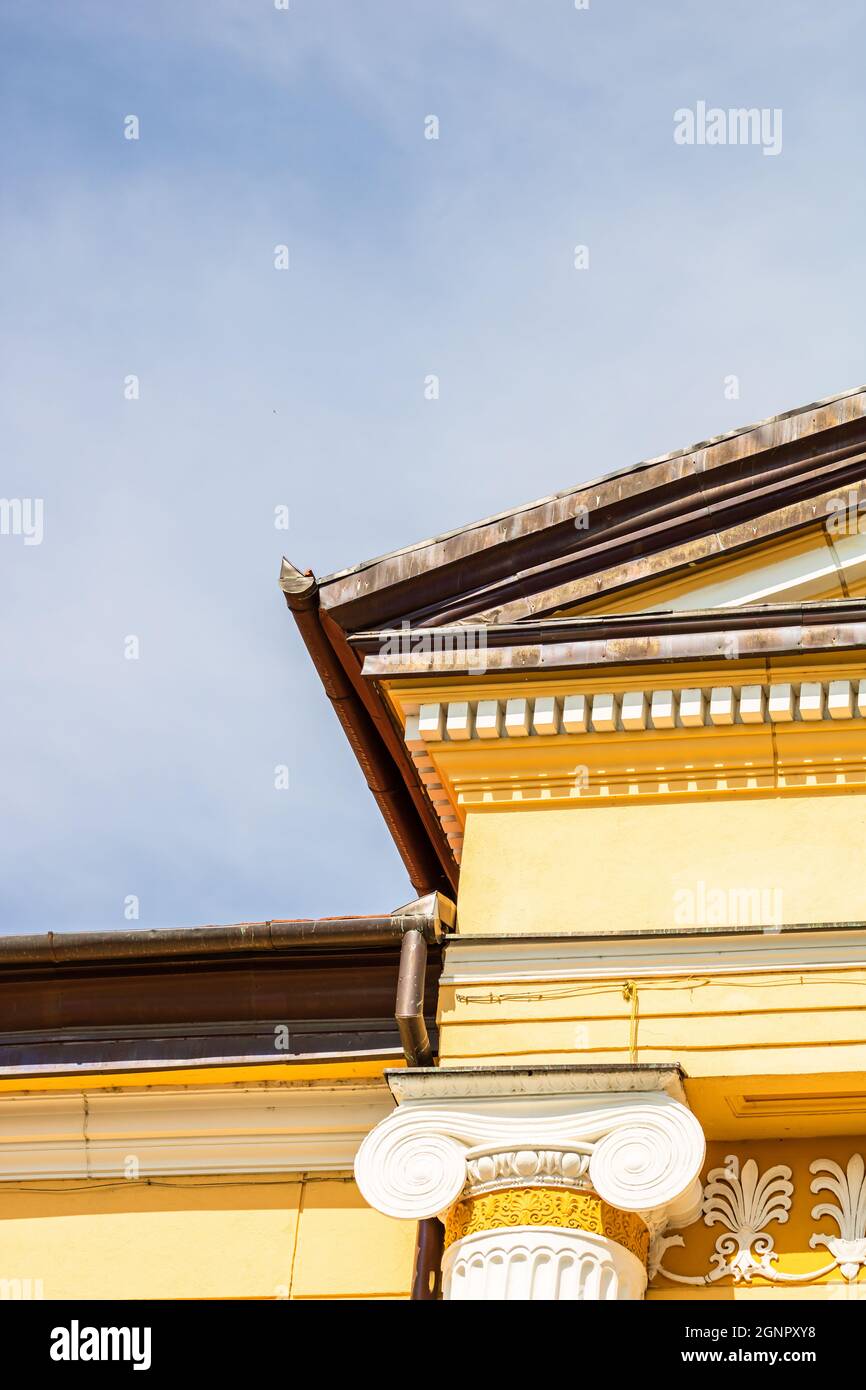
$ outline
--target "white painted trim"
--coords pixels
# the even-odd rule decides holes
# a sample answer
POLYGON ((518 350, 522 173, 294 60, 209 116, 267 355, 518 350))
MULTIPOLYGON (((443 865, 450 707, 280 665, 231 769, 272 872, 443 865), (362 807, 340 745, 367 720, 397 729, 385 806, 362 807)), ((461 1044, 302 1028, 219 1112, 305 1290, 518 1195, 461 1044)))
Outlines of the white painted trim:
POLYGON ((842 931, 781 931, 770 928, 763 932, 700 935, 672 934, 663 937, 643 938, 636 936, 537 938, 453 937, 446 941, 441 986, 497 985, 550 980, 562 983, 587 979, 673 977, 694 975, 866 968, 866 928, 842 931))
POLYGON ((394 1102, 383 1080, 365 1083, 272 1085, 161 1090, 100 1090, 0 1095, 0 1181, 35 1181, 129 1176, 128 1160, 137 1159, 137 1176, 258 1173, 351 1170, 357 1150, 367 1133, 393 1110, 394 1102))

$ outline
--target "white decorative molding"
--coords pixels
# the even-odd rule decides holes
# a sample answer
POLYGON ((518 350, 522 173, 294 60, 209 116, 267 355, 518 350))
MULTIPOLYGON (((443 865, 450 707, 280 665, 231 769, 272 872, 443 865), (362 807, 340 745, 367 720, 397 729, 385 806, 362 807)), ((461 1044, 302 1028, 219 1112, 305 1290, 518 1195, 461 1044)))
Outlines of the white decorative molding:
POLYGON ((226 1087, 146 1091, 132 1088, 121 1091, 95 1089, 49 1094, 5 1094, 0 1097, 0 1181, 126 1177, 131 1156, 137 1160, 139 1176, 320 1171, 351 1171, 355 1155, 365 1135, 392 1110, 393 1101, 384 1082, 226 1087))
POLYGON ((776 1259, 773 1236, 767 1233, 766 1227, 773 1222, 784 1223, 788 1220, 793 1190, 791 1169, 786 1165, 776 1165, 760 1175, 756 1162, 750 1158, 741 1170, 736 1156, 728 1155, 724 1166, 709 1172, 704 1198, 704 1221, 706 1225, 723 1224, 728 1232, 717 1237, 711 1262, 716 1266, 715 1279, 730 1274, 738 1281, 750 1282, 753 1274, 772 1274, 772 1260, 776 1259))
POLYGON ((643 1298, 647 1277, 645 1268, 633 1253, 606 1237, 584 1231, 543 1226, 510 1228, 479 1232, 462 1238, 448 1248, 443 1259, 443 1298, 454 1301, 637 1300, 643 1298))
POLYGON ((542 1148, 527 1148, 504 1150, 493 1147, 487 1150, 474 1149, 466 1161, 466 1195, 475 1196, 517 1185, 522 1186, 542 1185, 546 1187, 564 1187, 576 1190, 589 1190, 591 1186, 589 1174, 591 1147, 586 1145, 579 1148, 565 1146, 542 1148))
POLYGON ((723 727, 737 724, 860 721, 866 716, 866 677, 853 680, 842 680, 715 686, 680 689, 648 689, 573 694, 562 697, 509 698, 424 704, 407 716, 405 739, 411 750, 420 752, 431 744, 471 739, 546 738, 562 734, 651 733, 658 729, 723 727))
MULTIPOLYGON (((455 860, 459 864, 462 856, 463 836, 462 822, 457 814, 449 792, 443 784, 433 761, 428 752, 428 742, 444 738, 446 725, 446 707, 435 704, 421 706, 418 712, 408 715, 404 737, 417 773, 442 827, 455 860)), ((501 735, 503 711, 498 702, 484 701, 478 703, 472 714, 472 721, 470 725, 470 705, 466 702, 449 705, 447 709, 460 709, 460 716, 454 716, 454 728, 461 727, 457 738, 498 739, 501 735)))
POLYGON ((846 1280, 853 1280, 862 1265, 866 1265, 866 1168, 862 1154, 856 1153, 850 1157, 845 1173, 836 1162, 827 1158, 820 1158, 810 1163, 810 1172, 817 1175, 810 1184, 813 1194, 826 1189, 831 1191, 837 1199, 838 1204, 827 1202, 816 1204, 811 1211, 814 1221, 826 1216, 835 1221, 839 1229, 838 1237, 815 1232, 810 1239, 810 1248, 825 1246, 833 1256, 846 1280))
POLYGON ((495 987, 509 988, 525 983, 535 986, 548 982, 559 987, 570 982, 613 979, 689 978, 709 972, 713 975, 835 970, 841 968, 866 967, 866 927, 840 929, 767 928, 750 930, 688 930, 651 934, 587 936, 567 935, 533 938, 454 935, 446 939, 441 987, 473 987, 477 992, 459 997, 459 1002, 496 1005, 495 987))
POLYGON ((667 1234, 665 1229, 653 1229, 648 1262, 650 1280, 658 1274, 670 1281, 693 1286, 709 1285, 728 1275, 736 1282, 750 1282, 755 1275, 775 1284, 798 1285, 811 1283, 839 1269, 846 1281, 856 1280, 860 1268, 866 1264, 866 1164, 861 1153, 850 1156, 845 1172, 836 1161, 823 1157, 810 1163, 812 1193, 829 1190, 838 1201, 817 1203, 812 1209, 813 1220, 829 1217, 837 1224, 839 1236, 817 1232, 809 1239, 812 1250, 824 1245, 833 1257, 829 1263, 803 1273, 788 1273, 774 1268, 779 1255, 765 1227, 774 1222, 787 1222, 793 1191, 790 1168, 781 1164, 760 1175, 754 1160, 748 1160, 740 1171, 738 1159, 729 1155, 725 1167, 711 1170, 704 1193, 704 1220, 707 1225, 722 1223, 729 1233, 718 1236, 711 1262, 716 1267, 704 1275, 681 1275, 664 1268, 664 1255, 670 1247, 685 1245, 682 1236, 667 1234))
POLYGON ((774 1249, 774 1238, 765 1229, 770 1223, 787 1223, 793 1190, 790 1167, 778 1165, 761 1174, 754 1160, 750 1159, 741 1168, 737 1156, 728 1155, 724 1166, 710 1171, 704 1191, 703 1212, 705 1225, 723 1224, 727 1230, 717 1237, 711 1263, 716 1267, 704 1276, 686 1276, 673 1273, 663 1266, 666 1249, 684 1244, 682 1236, 657 1232, 652 1240, 648 1264, 651 1278, 658 1274, 673 1282, 691 1285, 705 1285, 730 1275, 736 1282, 750 1282, 755 1274, 770 1280, 781 1277, 771 1264, 778 1257, 774 1249))
POLYGON ((847 680, 813 680, 684 688, 648 688, 564 694, 400 704, 407 749, 457 861, 461 859, 465 816, 469 810, 494 809, 501 804, 568 804, 629 799, 666 799, 680 795, 722 796, 866 786, 866 756, 863 736, 866 723, 866 677, 847 680), (519 772, 508 773, 501 757, 504 747, 522 748, 519 772))
MULTIPOLYGON (((705 1151, 703 1131, 692 1112, 664 1091, 556 1093, 546 1084, 543 1068, 538 1091, 503 1095, 493 1083, 486 1099, 479 1092, 479 1070, 471 1077, 462 1097, 454 1093, 446 1106, 437 1102, 443 1069, 431 1073, 431 1099, 419 1098, 417 1087, 424 1085, 421 1074, 415 1073, 416 1095, 402 1101, 395 1112, 379 1124, 362 1143, 355 1162, 356 1181, 369 1204, 389 1216, 416 1220, 444 1214, 473 1180, 469 1165, 492 1154, 560 1150, 573 1155, 589 1154, 588 1175, 592 1189, 606 1202, 624 1211, 643 1213, 692 1205, 705 1151)), ((449 1076, 456 1089, 467 1074, 454 1069, 449 1076)), ((560 1070, 590 1073, 593 1068, 560 1070)), ((522 1176, 513 1183, 528 1185, 522 1176)))

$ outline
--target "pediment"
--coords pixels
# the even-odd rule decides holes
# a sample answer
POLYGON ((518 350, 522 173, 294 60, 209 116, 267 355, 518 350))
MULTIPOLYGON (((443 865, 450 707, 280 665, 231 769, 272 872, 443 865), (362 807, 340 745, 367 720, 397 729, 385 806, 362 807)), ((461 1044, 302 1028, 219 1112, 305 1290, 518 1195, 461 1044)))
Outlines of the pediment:
POLYGON ((856 514, 841 521, 839 513, 831 511, 821 521, 722 553, 706 556, 683 565, 660 566, 648 579, 604 590, 579 603, 557 609, 555 617, 660 611, 687 611, 866 597, 866 514, 861 533, 856 514))

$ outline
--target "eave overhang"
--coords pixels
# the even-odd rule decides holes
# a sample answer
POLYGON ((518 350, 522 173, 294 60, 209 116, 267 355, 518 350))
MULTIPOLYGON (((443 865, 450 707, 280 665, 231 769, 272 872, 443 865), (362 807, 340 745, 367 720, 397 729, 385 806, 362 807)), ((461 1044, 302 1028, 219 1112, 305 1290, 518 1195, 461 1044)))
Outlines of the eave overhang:
POLYGON ((420 933, 427 945, 422 1012, 435 1018, 442 940, 455 925, 454 903, 433 893, 386 916, 288 920, 195 928, 101 931, 0 937, 0 1079, 179 1071, 233 1067, 252 1068, 401 1059, 404 1051, 394 1009, 403 937, 420 933))
POLYGON ((325 690, 404 863, 410 881, 419 895, 435 892, 450 894, 455 892, 459 873, 453 853, 428 802, 399 732, 394 726, 387 709, 362 679, 359 659, 349 646, 344 632, 321 611, 319 585, 311 574, 303 574, 283 558, 279 584, 325 690))

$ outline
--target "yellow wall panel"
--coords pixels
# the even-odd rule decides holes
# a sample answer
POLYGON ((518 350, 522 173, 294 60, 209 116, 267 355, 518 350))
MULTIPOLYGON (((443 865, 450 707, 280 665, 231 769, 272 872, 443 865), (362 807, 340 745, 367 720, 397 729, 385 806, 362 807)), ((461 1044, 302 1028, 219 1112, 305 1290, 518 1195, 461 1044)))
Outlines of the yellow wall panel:
POLYGON ((0 1278, 41 1280, 44 1298, 125 1299, 152 1298, 273 1298, 288 1295, 301 1189, 299 1180, 276 1182, 272 1179, 199 1179, 109 1184, 103 1182, 51 1184, 51 1194, 40 1184, 0 1185, 0 1278))
POLYGON ((733 798, 716 801, 598 805, 518 811, 468 812, 458 902, 459 931, 468 934, 544 934, 554 932, 590 933, 738 923, 703 921, 721 899, 710 894, 728 894, 721 915, 739 912, 748 892, 771 910, 775 925, 860 920, 866 898, 866 795, 831 796, 818 794, 781 797, 733 798))
POLYGON ((39 1287, 44 1298, 123 1299, 256 1299, 377 1297, 402 1298, 410 1294, 416 1229, 413 1223, 395 1222, 366 1207, 352 1179, 266 1176, 163 1180, 157 1182, 18 1184, 0 1184, 0 1288, 39 1287))

